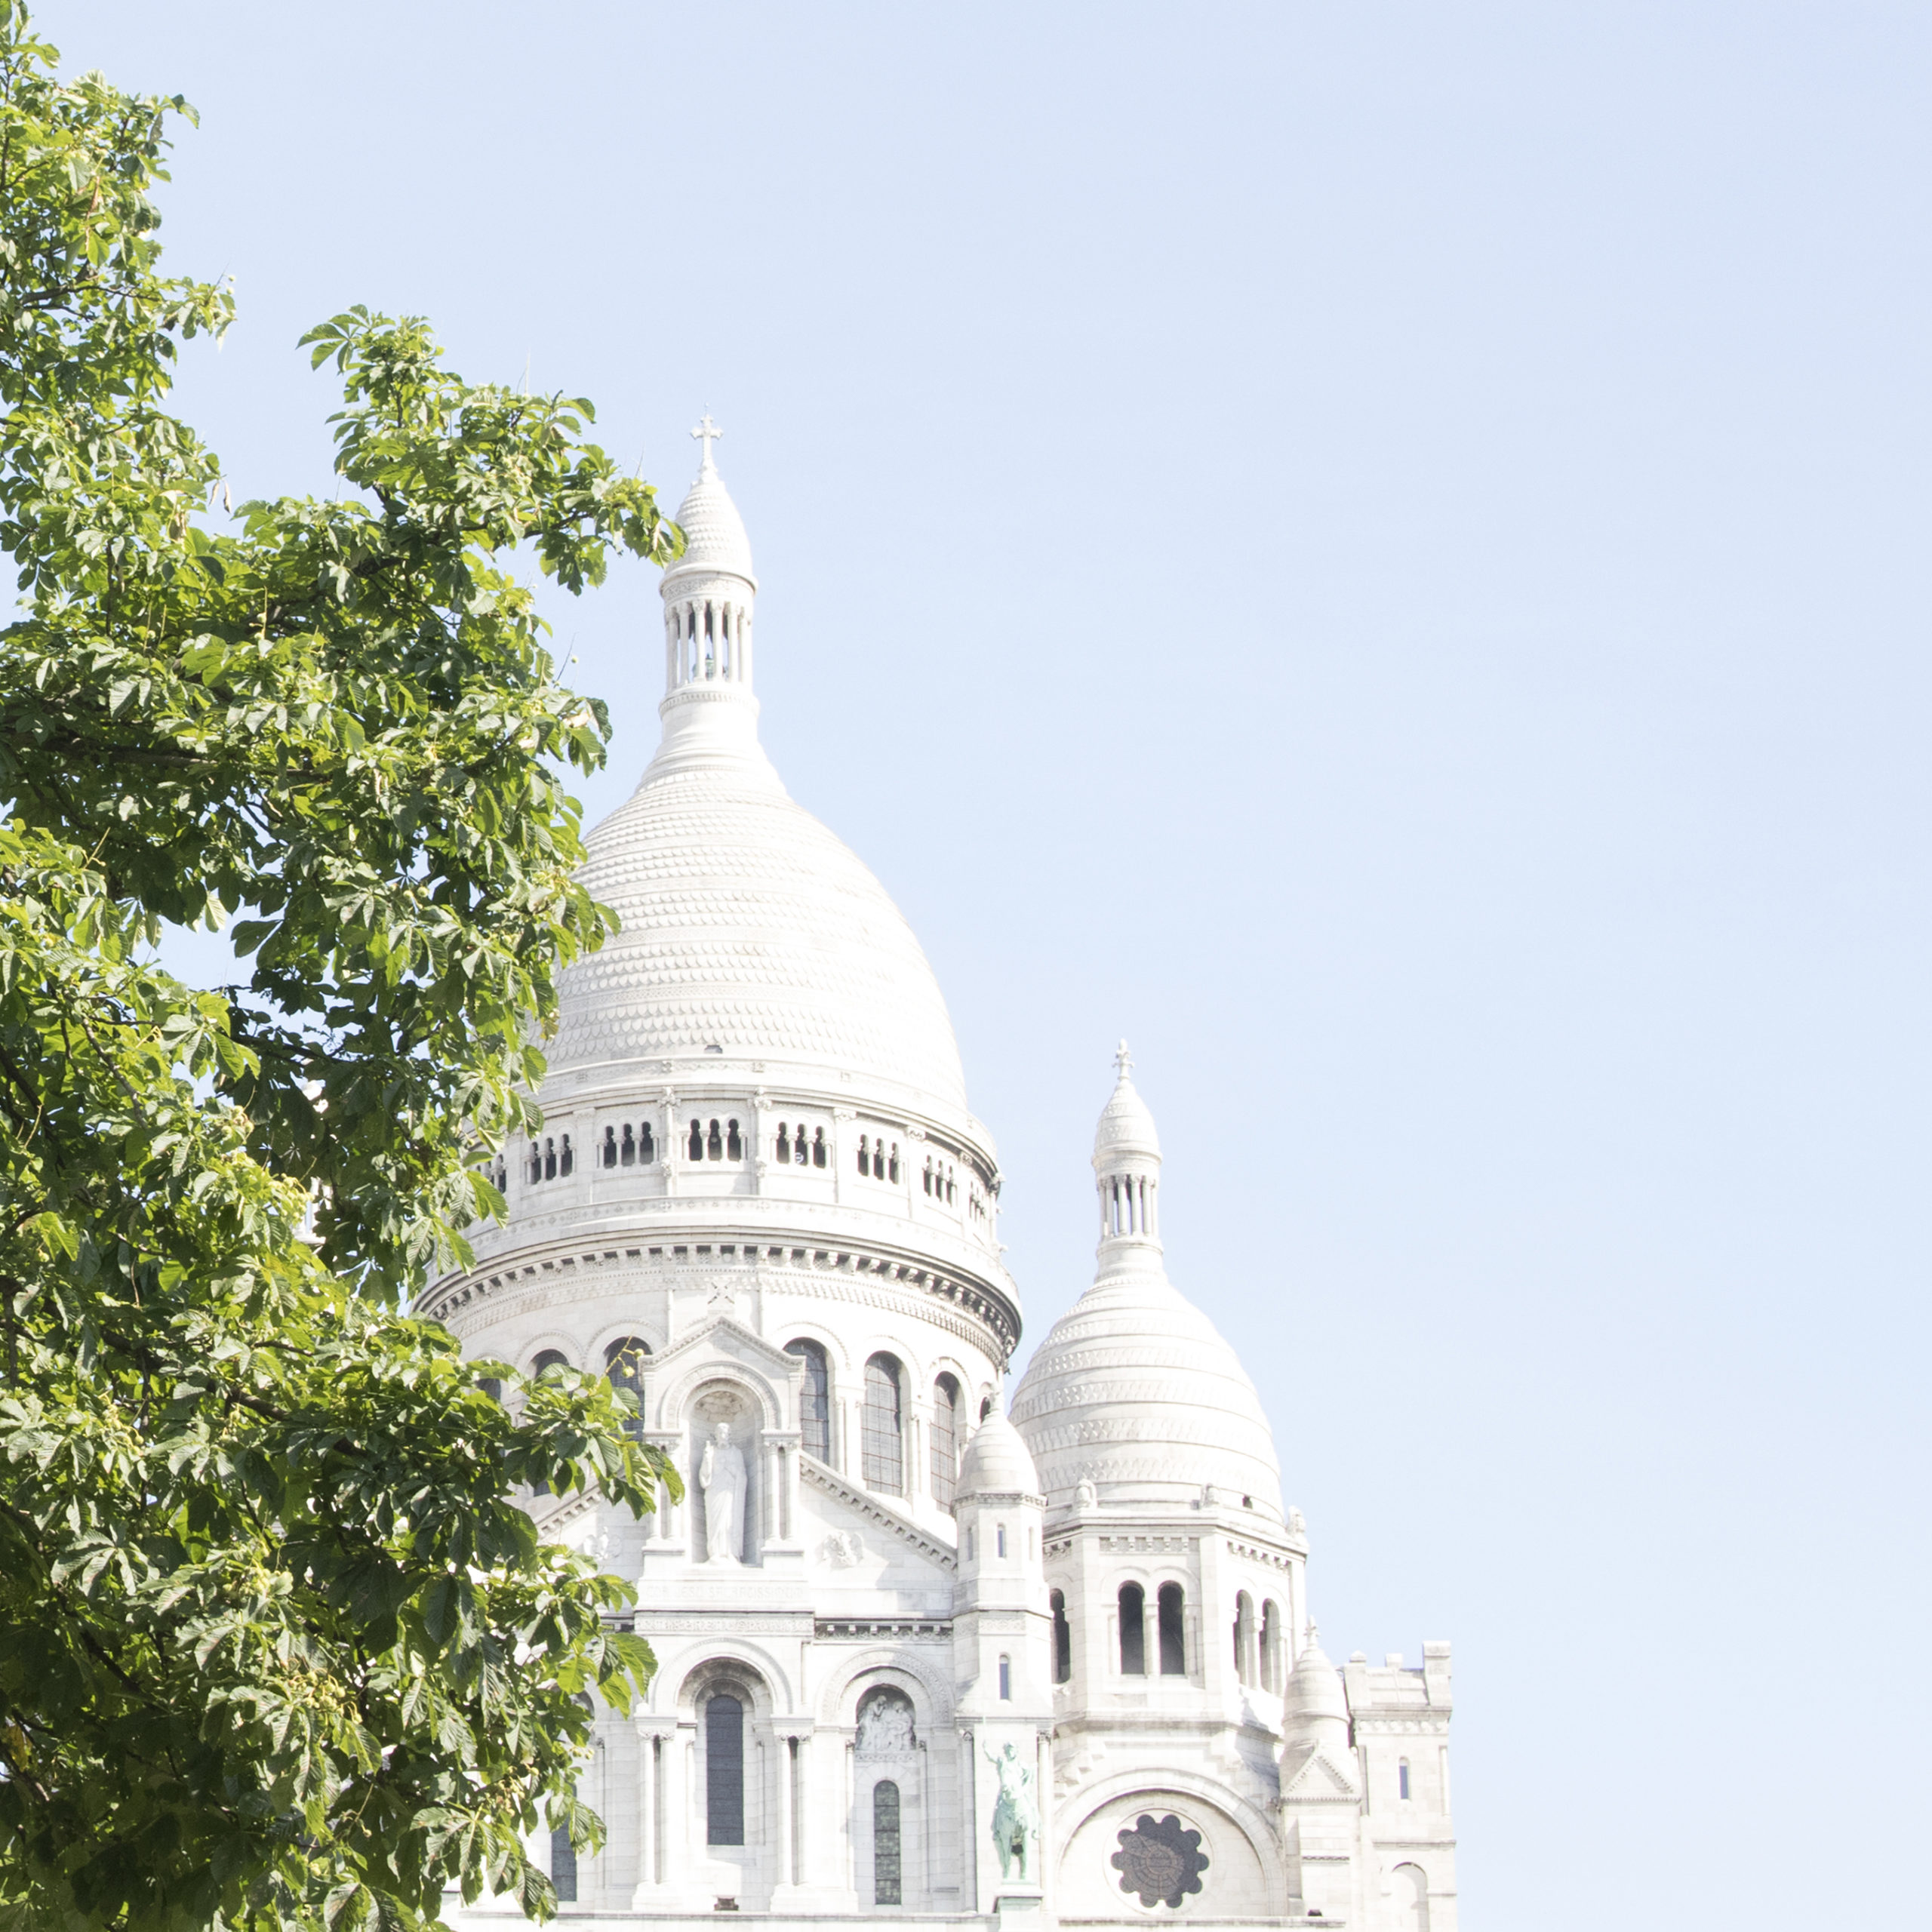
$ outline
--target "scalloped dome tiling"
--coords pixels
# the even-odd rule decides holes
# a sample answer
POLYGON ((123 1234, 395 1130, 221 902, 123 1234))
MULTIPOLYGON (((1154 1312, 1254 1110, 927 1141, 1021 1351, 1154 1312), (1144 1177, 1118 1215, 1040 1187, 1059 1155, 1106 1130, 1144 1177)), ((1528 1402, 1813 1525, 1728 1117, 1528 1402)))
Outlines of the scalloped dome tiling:
POLYGON ((1103 1502, 1188 1501, 1212 1484, 1232 1502, 1244 1494, 1278 1518, 1282 1512, 1279 1472, 1270 1429, 1254 1387, 1232 1349, 1206 1316, 1157 1272, 1139 1271, 1098 1280, 1056 1324, 1032 1358, 1012 1402, 1012 1419, 1032 1456, 1051 1510, 1071 1506, 1081 1479, 1094 1481, 1103 1502))
POLYGON ((714 1045, 731 1054, 823 1065, 912 1088, 963 1112, 967 1102, 959 1056, 945 1003, 916 937, 879 882, 849 848, 789 797, 763 758, 691 768, 648 771, 635 794, 589 834, 583 884, 620 916, 620 931, 562 976, 559 1032, 547 1048, 552 1073, 612 1063, 701 1054, 714 1045))

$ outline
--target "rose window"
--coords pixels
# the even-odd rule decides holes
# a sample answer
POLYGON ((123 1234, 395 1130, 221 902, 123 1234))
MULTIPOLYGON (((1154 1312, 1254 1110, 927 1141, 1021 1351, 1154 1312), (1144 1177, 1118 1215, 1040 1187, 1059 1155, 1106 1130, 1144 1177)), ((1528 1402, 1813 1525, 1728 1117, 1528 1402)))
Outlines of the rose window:
POLYGON ((1121 1874, 1121 1890, 1137 1894, 1142 1906, 1150 1908, 1159 1903, 1178 1909, 1186 1895, 1201 1892, 1201 1875, 1210 1862, 1199 1850, 1202 1834, 1183 1826, 1172 1814, 1158 1820, 1143 1814, 1133 1827, 1118 1832, 1119 1850, 1112 1856, 1111 1863, 1121 1874))

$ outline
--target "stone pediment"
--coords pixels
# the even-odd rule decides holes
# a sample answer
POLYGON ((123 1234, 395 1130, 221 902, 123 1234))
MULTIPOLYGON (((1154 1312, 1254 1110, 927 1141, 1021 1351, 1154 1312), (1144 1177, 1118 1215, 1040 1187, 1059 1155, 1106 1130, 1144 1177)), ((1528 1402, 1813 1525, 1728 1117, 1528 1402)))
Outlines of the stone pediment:
POLYGON ((1356 1800, 1361 1796, 1352 1764, 1346 1767, 1338 1765, 1320 1746, 1306 1747, 1299 1756, 1292 1746, 1283 1752, 1280 1791, 1281 1804, 1356 1800))
MULTIPOLYGON (((647 1361, 647 1401, 651 1427, 681 1426, 685 1419, 680 1411, 684 1395, 710 1364, 723 1360, 743 1367, 774 1398, 803 1372, 803 1361, 771 1344, 732 1315, 720 1312, 703 1321, 647 1361)), ((770 1426, 784 1426, 792 1420, 789 1413, 774 1417, 770 1426)), ((788 1398, 779 1405, 788 1413, 792 1406, 788 1398)))
POLYGON ((949 1583, 957 1574, 957 1559, 954 1550, 922 1528, 885 1500, 857 1485, 808 1455, 799 1459, 801 1483, 832 1506, 830 1512, 851 1521, 854 1534, 873 1545, 881 1535, 939 1572, 949 1583))

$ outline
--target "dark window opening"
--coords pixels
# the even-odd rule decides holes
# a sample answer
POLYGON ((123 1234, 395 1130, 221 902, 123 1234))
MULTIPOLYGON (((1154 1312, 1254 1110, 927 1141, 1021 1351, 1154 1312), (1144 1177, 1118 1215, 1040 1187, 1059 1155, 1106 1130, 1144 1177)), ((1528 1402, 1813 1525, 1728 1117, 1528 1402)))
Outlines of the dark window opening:
POLYGON ((1398 1795, 1401 1800, 1407 1802, 1411 1796, 1410 1765, 1407 1760, 1403 1759, 1398 1763, 1398 1795))
MULTIPOLYGON (((608 1169, 617 1165, 619 1155, 616 1130, 614 1127, 607 1126, 605 1131, 602 1147, 601 1164, 608 1169)), ((630 1130, 626 1128, 625 1131, 627 1140, 630 1130)))
POLYGON ((531 1371, 532 1379, 539 1377, 551 1367, 568 1367, 568 1358, 560 1350, 550 1349, 540 1351, 533 1360, 531 1371))
POLYGON ((1157 1608, 1160 1674, 1163 1675, 1185 1675, 1184 1594, 1180 1585, 1171 1582, 1161 1586, 1158 1593, 1157 1608))
POLYGON ((891 1357, 878 1354, 866 1361, 862 1424, 862 1478, 867 1487, 891 1494, 902 1493, 903 1487, 900 1373, 898 1364, 891 1357))
POLYGON ((565 1826, 554 1827, 550 1835, 550 1876, 557 1900, 561 1903, 574 1903, 578 1900, 578 1880, 577 1854, 565 1826))
POLYGON ((812 1165, 822 1170, 827 1165, 827 1151, 823 1128, 815 1129, 812 1152, 812 1165))
POLYGON ((791 1159, 791 1142, 788 1124, 782 1121, 779 1127, 776 1146, 776 1158, 781 1164, 789 1164, 791 1159))
POLYGON ((737 1698, 722 1693, 712 1695, 706 1706, 707 1844, 722 1845, 744 1844, 743 1734, 743 1708, 737 1698))
POLYGON ((958 1476, 960 1389, 952 1376, 943 1374, 935 1381, 934 1392, 934 1418, 931 1436, 931 1479, 934 1500, 941 1507, 950 1509, 954 1503, 958 1476))
POLYGON ((703 1141, 701 1123, 697 1118, 691 1121, 688 1143, 688 1158, 694 1161, 702 1160, 703 1154, 703 1141))
POLYGON ((561 1152, 559 1163, 559 1173, 565 1177, 571 1176, 574 1169, 574 1159, 571 1140, 569 1134, 566 1134, 561 1137, 561 1152))
POLYGON ((902 1903, 900 1799, 898 1787, 891 1780, 881 1780, 873 1787, 873 1856, 875 1903, 880 1905, 898 1905, 902 1903))
POLYGON ((805 1368, 800 1410, 801 1445, 804 1452, 824 1463, 830 1463, 829 1429, 829 1367, 826 1351, 820 1343, 805 1339, 796 1339, 786 1344, 786 1352, 803 1359, 805 1368))
POLYGON ((556 1178, 558 1169, 555 1143, 552 1139, 546 1137, 544 1145, 543 1174, 545 1179, 556 1178))
POLYGON ((897 1183, 900 1178, 900 1157, 898 1143, 894 1143, 891 1146, 888 1162, 888 1178, 893 1183, 897 1183))
POLYGON ((724 1155, 724 1143, 718 1121, 714 1118, 709 1123, 709 1133, 706 1142, 706 1153, 711 1161, 721 1161, 724 1155))
POLYGON ((871 1171, 869 1138, 863 1133, 859 1138, 857 1155, 858 1170, 861 1175, 869 1176, 871 1171))
POLYGON ((625 1337, 608 1344, 605 1352, 606 1379, 614 1391, 630 1395, 639 1404, 639 1413, 627 1420, 627 1429, 633 1436, 641 1437, 643 1425, 641 1407, 644 1390, 645 1359, 651 1353, 648 1343, 637 1337, 625 1337))
POLYGON ((1138 1583, 1122 1584, 1118 1595, 1121 1669, 1124 1675, 1143 1675, 1146 1674, 1144 1614, 1144 1592, 1138 1583))
POLYGON ((743 1146, 738 1120, 733 1118, 728 1121, 727 1158, 734 1161, 742 1160, 743 1154, 743 1146))
POLYGON ((1002 1701, 1010 1701, 1011 1698, 1011 1674, 1010 1658, 1004 1654, 998 1658, 998 1697, 1002 1701))
POLYGON ((1071 1631, 1063 1592, 1055 1589, 1050 1595, 1052 1625, 1054 1668, 1053 1681, 1057 1684, 1069 1682, 1071 1676, 1071 1631))
MULTIPOLYGON (((623 1126, 620 1152, 621 1164, 626 1166, 635 1164, 638 1156, 638 1144, 631 1124, 627 1123, 623 1126)), ((648 1124, 644 1131, 648 1140, 650 1131, 648 1124)))

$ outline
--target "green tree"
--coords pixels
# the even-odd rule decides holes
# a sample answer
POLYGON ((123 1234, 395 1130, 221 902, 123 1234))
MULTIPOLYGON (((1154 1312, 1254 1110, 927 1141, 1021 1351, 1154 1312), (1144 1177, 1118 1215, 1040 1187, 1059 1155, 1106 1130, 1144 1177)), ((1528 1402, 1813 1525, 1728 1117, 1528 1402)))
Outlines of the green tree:
POLYGON ((552 1900, 520 1836, 559 1821, 589 1846, 599 1827, 571 1797, 594 1689, 622 1706, 651 1667, 617 1580, 534 1535, 523 1487, 592 1487, 639 1512, 676 1476, 629 1428, 632 1402, 595 1378, 464 1362, 446 1334, 401 1312, 429 1274, 467 1258, 465 1225, 502 1208, 483 1161, 531 1113, 559 965, 602 940, 607 917, 577 887, 578 817, 557 774, 601 761, 604 712, 557 683, 518 553, 574 592, 599 581, 614 550, 663 561, 681 543, 653 496, 585 438, 588 405, 467 383, 447 371, 424 325, 351 310, 306 339, 341 374, 337 500, 254 502, 210 523, 218 461, 165 408, 177 343, 228 325, 224 288, 162 275, 152 196, 180 100, 130 96, 94 75, 64 82, 19 5, 0 29, 0 543, 18 568, 18 613, 0 640, 0 1924, 24 1927, 408 1926, 435 1919, 445 1884, 511 1891, 540 1917, 552 1900), (183 986, 155 963, 158 924, 232 916, 250 983, 215 992, 183 986))

